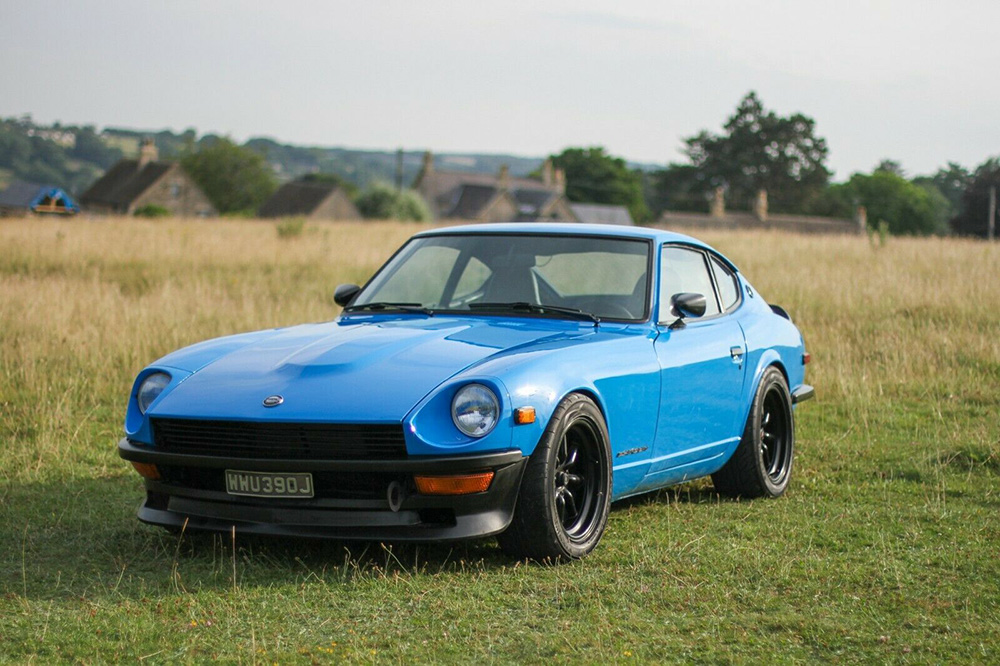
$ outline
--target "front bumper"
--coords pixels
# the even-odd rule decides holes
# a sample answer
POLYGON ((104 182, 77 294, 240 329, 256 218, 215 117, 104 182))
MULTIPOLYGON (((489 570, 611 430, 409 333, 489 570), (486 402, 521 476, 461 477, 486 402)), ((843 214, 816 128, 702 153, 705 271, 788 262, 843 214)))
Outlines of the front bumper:
POLYGON ((119 455, 127 461, 156 465, 163 477, 157 480, 145 479, 147 495, 137 514, 141 521, 170 528, 193 530, 226 531, 254 534, 370 540, 414 541, 439 541, 489 536, 503 531, 510 523, 526 458, 517 450, 475 455, 439 456, 414 456, 392 460, 300 460, 210 456, 174 453, 123 439, 118 443, 119 455), (220 483, 226 469, 269 472, 312 472, 316 481, 316 496, 308 499, 277 499, 229 495, 220 483), (413 474, 441 475, 479 472, 493 470, 494 479, 486 492, 454 496, 420 495, 413 489, 413 474), (391 510, 386 488, 394 481, 404 486, 404 497, 397 511, 391 510))

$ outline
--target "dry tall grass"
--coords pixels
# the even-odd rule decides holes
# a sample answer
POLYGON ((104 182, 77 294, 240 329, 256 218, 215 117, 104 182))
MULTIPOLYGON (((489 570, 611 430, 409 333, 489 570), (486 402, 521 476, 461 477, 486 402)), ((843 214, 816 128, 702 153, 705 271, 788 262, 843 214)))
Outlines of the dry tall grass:
MULTIPOLYGON (((130 380, 144 364, 184 344, 235 332, 332 318, 337 312, 331 290, 339 282, 362 282, 420 225, 399 223, 310 224, 298 237, 280 238, 273 224, 256 221, 169 220, 155 222, 109 219, 61 222, 30 220, 0 222, 0 399, 4 405, 0 428, 5 454, 0 466, 6 476, 27 477, 45 473, 46 464, 73 464, 83 458, 101 468, 110 458, 93 450, 114 440, 130 380), (76 447, 83 423, 91 423, 108 437, 76 447)), ((1000 246, 965 240, 894 238, 883 248, 863 238, 752 232, 712 232, 699 235, 732 258, 766 299, 787 307, 804 333, 815 362, 808 371, 821 396, 861 410, 881 409, 887 401, 921 402, 931 412, 938 401, 970 401, 995 408, 1000 380, 1000 246)))

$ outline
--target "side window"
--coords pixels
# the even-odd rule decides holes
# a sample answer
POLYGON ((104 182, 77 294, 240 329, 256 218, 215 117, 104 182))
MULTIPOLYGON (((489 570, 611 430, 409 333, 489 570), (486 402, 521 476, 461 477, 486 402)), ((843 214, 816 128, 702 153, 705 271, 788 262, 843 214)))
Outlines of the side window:
POLYGON ((713 256, 711 260, 711 264, 719 291, 720 300, 724 311, 727 311, 736 304, 739 299, 738 283, 733 272, 720 261, 713 256))
POLYGON ((703 294, 706 299, 706 317, 718 314, 720 311, 704 255, 699 251, 673 246, 666 246, 662 252, 661 259, 661 273, 659 307, 659 321, 667 321, 677 316, 671 310, 671 298, 678 293, 690 292, 703 294))

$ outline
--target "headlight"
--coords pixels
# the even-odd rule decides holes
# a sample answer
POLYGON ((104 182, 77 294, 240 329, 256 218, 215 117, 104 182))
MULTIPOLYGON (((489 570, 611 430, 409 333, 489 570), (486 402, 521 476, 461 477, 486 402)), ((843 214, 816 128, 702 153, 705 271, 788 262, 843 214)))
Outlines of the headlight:
POLYGON ((489 433, 495 426, 498 420, 500 411, 499 402, 493 391, 481 384, 469 384, 460 389, 456 394, 452 402, 452 415, 455 425, 465 434, 472 437, 482 437, 489 433))
POLYGON ((171 378, 167 373, 157 372, 150 375, 144 379, 139 388, 137 396, 137 402, 140 413, 144 414, 155 399, 159 396, 169 383, 171 378))

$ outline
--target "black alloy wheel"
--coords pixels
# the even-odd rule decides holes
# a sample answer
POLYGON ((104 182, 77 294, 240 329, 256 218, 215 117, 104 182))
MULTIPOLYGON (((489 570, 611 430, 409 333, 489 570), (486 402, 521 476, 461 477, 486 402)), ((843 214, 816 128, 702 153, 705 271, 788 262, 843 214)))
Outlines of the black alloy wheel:
POLYGON ((717 492, 727 495, 749 497, 777 497, 784 493, 790 480, 794 455, 794 424, 791 398, 786 380, 778 368, 771 366, 765 372, 759 384, 747 421, 741 441, 728 462, 712 476, 717 492))
POLYGON ((602 413, 593 401, 581 394, 569 394, 555 410, 534 452, 528 461, 521 483, 521 488, 511 525, 497 537, 504 552, 513 557, 541 561, 571 560, 583 557, 595 548, 603 533, 607 522, 611 493, 611 464, 609 439, 602 413))
POLYGON ((777 387, 771 387, 764 399, 760 430, 761 455, 763 466, 771 481, 779 485, 790 470, 790 454, 788 418, 784 407, 782 394, 777 387))
POLYGON ((595 528, 595 513, 599 506, 598 500, 600 475, 599 435, 591 422, 581 419, 572 425, 562 437, 556 453, 556 466, 553 482, 553 496, 556 511, 567 536, 574 542, 584 541, 595 528))

